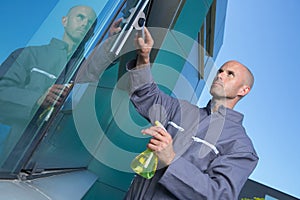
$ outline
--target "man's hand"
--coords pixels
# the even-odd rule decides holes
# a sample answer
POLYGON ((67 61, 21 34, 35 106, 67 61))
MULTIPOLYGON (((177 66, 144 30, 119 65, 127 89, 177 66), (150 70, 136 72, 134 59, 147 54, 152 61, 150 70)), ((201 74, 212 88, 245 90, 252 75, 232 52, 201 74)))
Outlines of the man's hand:
POLYGON ((171 164, 171 163, 175 157, 175 153, 173 149, 173 141, 171 135, 163 129, 157 126, 152 126, 152 127, 142 130, 142 133, 148 135, 153 136, 150 140, 147 146, 150 149, 155 152, 159 159, 161 161, 167 166, 171 164))
POLYGON ((70 91, 70 87, 71 86, 67 85, 56 84, 54 85, 48 89, 46 93, 40 98, 38 102, 42 107, 46 108, 52 105, 57 106, 61 104, 63 99, 68 93, 69 89, 70 91))
POLYGON ((144 37, 146 38, 141 38, 143 37, 139 34, 136 34, 135 41, 135 46, 137 50, 138 57, 137 58, 137 68, 141 68, 144 65, 149 63, 150 61, 150 53, 153 46, 154 42, 151 35, 149 31, 145 26, 144 29, 144 37))
POLYGON ((120 32, 121 30, 120 23, 121 25, 122 19, 123 18, 119 18, 119 19, 113 22, 109 30, 109 36, 111 36, 115 35, 115 34, 120 32))

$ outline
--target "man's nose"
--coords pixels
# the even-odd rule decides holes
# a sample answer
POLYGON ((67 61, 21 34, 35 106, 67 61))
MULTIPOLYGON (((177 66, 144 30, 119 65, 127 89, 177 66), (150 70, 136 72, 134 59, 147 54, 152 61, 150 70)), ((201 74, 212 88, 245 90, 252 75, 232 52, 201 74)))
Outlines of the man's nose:
POLYGON ((87 20, 86 18, 82 20, 81 25, 87 27, 88 23, 88 18, 87 20))
POLYGON ((224 72, 219 72, 221 73, 218 73, 216 78, 218 79, 223 80, 223 76, 224 72))

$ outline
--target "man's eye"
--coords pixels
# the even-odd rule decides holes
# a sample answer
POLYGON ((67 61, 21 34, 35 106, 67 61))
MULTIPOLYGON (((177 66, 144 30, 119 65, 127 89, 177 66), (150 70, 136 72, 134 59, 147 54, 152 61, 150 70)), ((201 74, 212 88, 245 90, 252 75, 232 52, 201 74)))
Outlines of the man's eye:
POLYGON ((77 15, 77 19, 81 21, 84 20, 84 16, 82 15, 77 15))
POLYGON ((234 77, 234 73, 232 72, 228 72, 228 76, 233 77, 234 77))

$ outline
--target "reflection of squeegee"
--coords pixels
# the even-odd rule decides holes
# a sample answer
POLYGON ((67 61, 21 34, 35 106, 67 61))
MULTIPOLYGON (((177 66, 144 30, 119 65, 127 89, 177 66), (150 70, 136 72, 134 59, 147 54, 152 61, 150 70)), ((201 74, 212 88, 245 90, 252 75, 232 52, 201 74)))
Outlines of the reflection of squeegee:
POLYGON ((120 52, 130 34, 134 27, 137 30, 141 30, 143 35, 143 27, 145 23, 145 15, 143 11, 147 4, 148 4, 149 0, 140 0, 134 8, 130 9, 131 14, 130 15, 126 20, 125 24, 117 38, 111 48, 110 51, 116 55, 118 55, 120 52))

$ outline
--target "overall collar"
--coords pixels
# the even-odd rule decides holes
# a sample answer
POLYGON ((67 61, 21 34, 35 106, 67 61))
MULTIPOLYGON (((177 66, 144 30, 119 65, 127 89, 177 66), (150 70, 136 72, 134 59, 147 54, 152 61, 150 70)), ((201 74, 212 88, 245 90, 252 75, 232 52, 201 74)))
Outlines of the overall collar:
POLYGON ((228 118, 232 121, 239 123, 242 123, 244 116, 243 114, 232 109, 224 107, 223 105, 220 105, 217 111, 213 113, 212 114, 211 107, 211 100, 210 100, 205 108, 208 115, 215 115, 213 114, 219 115, 223 117, 228 118))

